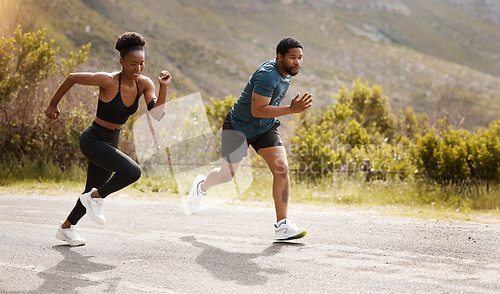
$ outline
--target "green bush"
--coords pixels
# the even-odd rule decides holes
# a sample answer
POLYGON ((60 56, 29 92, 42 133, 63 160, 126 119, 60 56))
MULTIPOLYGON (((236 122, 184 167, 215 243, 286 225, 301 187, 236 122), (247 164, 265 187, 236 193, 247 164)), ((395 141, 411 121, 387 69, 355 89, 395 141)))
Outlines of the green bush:
POLYGON ((342 87, 336 96, 337 104, 328 107, 324 110, 310 111, 300 114, 296 120, 295 133, 290 140, 291 168, 296 170, 303 174, 311 174, 315 177, 324 176, 334 171, 342 170, 346 171, 363 169, 364 160, 369 159, 373 168, 386 172, 390 171, 405 172, 411 172, 415 169, 411 161, 410 153, 408 151, 410 143, 408 137, 413 136, 419 132, 421 127, 413 112, 407 111, 408 115, 403 117, 404 121, 398 123, 390 113, 390 109, 387 98, 382 96, 382 86, 372 86, 358 79, 353 82, 353 90, 349 91, 346 87, 342 87), (406 134, 400 132, 395 128, 400 125, 409 125, 406 134))
POLYGON ((469 143, 470 153, 469 161, 470 159, 471 176, 475 179, 488 182, 500 182, 500 121, 498 121, 490 124, 489 129, 483 131, 479 131, 472 136, 469 143))
MULTIPOLYGON (((67 111, 70 115, 61 117, 57 122, 48 121, 43 112, 55 90, 56 84, 55 78, 64 76, 85 61, 90 48, 90 44, 84 46, 77 54, 71 53, 69 59, 61 59, 59 63, 57 56, 58 48, 54 48, 53 41, 45 42, 45 30, 41 30, 35 33, 23 33, 19 26, 14 32, 14 37, 0 39, 0 65, 3 69, 0 73, 0 134, 0 147, 2 151, 2 158, 11 157, 37 158, 42 155, 48 158, 52 158, 62 165, 71 165, 75 160, 79 160, 79 149, 77 140, 84 127, 90 123, 89 114, 80 103, 70 107, 67 111)), ((67 103, 62 101, 61 105, 67 103)))
POLYGON ((222 127, 224 120, 226 116, 233 106, 237 99, 236 97, 230 96, 226 96, 224 100, 221 100, 212 98, 210 99, 211 105, 205 106, 205 110, 208 118, 209 118, 209 122, 212 129, 215 132, 219 131, 222 127))
POLYGON ((470 174, 467 162, 468 157, 467 144, 470 137, 470 133, 462 129, 460 130, 452 130, 445 132, 438 150, 438 155, 441 159, 438 163, 438 171, 441 176, 441 181, 446 182, 453 182, 453 183, 466 181, 470 174))
POLYGON ((366 129, 368 133, 373 134, 377 132, 392 140, 394 137, 394 117, 391 111, 390 105, 387 97, 383 96, 383 87, 380 85, 370 85, 367 81, 363 82, 360 78, 358 78, 352 82, 352 91, 349 91, 344 85, 333 98, 340 104, 348 105, 352 111, 352 119, 358 122, 362 128, 366 129))
POLYGON ((420 171, 424 173, 432 180, 442 183, 472 183, 476 181, 491 183, 497 183, 500 179, 500 120, 489 125, 489 129, 471 134, 463 129, 455 130, 449 128, 437 134, 433 129, 419 139, 414 149, 414 158, 420 171))
POLYGON ((416 140, 420 136, 427 132, 431 128, 429 127, 430 119, 426 114, 422 114, 416 115, 413 109, 409 107, 399 110, 398 119, 396 123, 396 141, 400 141, 402 138, 406 138, 412 141, 416 140))
POLYGON ((414 149, 414 155, 419 171, 426 174, 429 179, 442 183, 463 183, 470 175, 470 171, 468 165, 468 148, 467 143, 470 139, 470 135, 467 131, 461 130, 453 130, 449 129, 438 134, 432 130, 419 139, 414 149))

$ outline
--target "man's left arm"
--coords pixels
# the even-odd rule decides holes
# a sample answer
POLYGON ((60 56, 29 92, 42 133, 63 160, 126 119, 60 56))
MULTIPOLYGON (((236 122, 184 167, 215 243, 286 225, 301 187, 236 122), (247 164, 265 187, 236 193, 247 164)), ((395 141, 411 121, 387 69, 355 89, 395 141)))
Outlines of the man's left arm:
POLYGON ((252 116, 262 118, 272 118, 305 111, 308 108, 312 106, 313 99, 312 95, 306 92, 301 98, 300 93, 295 96, 292 100, 290 106, 277 106, 269 105, 271 97, 262 96, 254 92, 252 94, 251 108, 252 116))

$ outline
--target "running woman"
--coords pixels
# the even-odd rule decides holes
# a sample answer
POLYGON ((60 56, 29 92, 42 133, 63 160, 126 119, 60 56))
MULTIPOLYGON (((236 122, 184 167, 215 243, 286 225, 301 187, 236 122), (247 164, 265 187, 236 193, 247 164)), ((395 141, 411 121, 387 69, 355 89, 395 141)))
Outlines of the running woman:
POLYGON ((146 41, 142 35, 134 32, 127 32, 117 39, 115 46, 120 55, 121 72, 107 73, 101 72, 93 73, 83 72, 69 74, 54 95, 45 111, 46 116, 50 119, 57 120, 60 114, 58 104, 64 95, 76 84, 99 87, 99 97, 96 117, 90 126, 82 132, 79 143, 82 153, 88 160, 87 180, 84 192, 78 199, 76 204, 65 221, 61 222, 56 234, 56 238, 67 242, 72 246, 84 245, 86 241, 76 233, 73 227, 87 213, 92 221, 104 225, 106 221, 102 213, 103 200, 109 195, 131 184, 139 179, 141 175, 141 170, 138 164, 128 156, 117 149, 121 127, 125 124, 129 117, 137 111, 140 97, 144 95, 146 105, 149 112, 155 119, 159 120, 163 114, 169 84, 172 80, 172 76, 165 70, 157 77, 160 85, 158 97, 156 96, 154 83, 150 78, 141 75, 145 65, 145 57, 144 48, 146 41))
POLYGON ((281 40, 276 47, 276 59, 264 63, 253 73, 241 95, 227 115, 223 125, 221 155, 221 166, 212 170, 207 177, 200 175, 195 178, 187 201, 190 212, 195 214, 200 208, 201 200, 210 188, 223 183, 231 181, 238 169, 250 145, 266 162, 273 176, 273 192, 277 221, 274 225, 275 232, 274 241, 297 239, 303 237, 308 233, 305 229, 296 227, 287 217, 289 193, 289 179, 286 152, 277 129, 280 124, 276 117, 303 112, 312 105, 312 94, 306 93, 301 97, 299 93, 293 98, 289 106, 279 106, 287 92, 292 76, 297 75, 302 64, 303 52, 303 47, 299 41, 290 37, 281 40))

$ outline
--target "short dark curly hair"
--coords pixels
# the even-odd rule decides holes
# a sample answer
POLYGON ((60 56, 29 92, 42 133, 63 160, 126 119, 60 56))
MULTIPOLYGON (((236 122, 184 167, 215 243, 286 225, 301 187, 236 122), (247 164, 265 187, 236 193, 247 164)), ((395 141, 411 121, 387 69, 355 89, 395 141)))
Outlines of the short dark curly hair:
POLYGON ((117 39, 117 40, 115 44, 115 49, 120 52, 120 57, 123 58, 129 53, 130 53, 131 51, 142 50, 146 43, 146 39, 140 34, 135 32, 127 32, 123 34, 117 39))
POLYGON ((288 54, 288 50, 292 48, 299 48, 303 49, 303 47, 301 43, 296 39, 292 37, 285 37, 279 42, 276 48, 276 54, 278 54, 278 53, 284 56, 287 52, 288 54))

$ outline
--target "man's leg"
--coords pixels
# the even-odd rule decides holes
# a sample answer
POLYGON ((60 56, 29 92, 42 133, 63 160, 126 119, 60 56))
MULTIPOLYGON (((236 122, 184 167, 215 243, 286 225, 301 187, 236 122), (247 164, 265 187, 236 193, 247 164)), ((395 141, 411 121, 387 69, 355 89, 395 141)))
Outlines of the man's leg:
POLYGON ((199 175, 194 179, 192 187, 187 199, 188 209, 191 213, 195 213, 199 211, 202 198, 211 187, 231 181, 238 169, 243 158, 247 155, 248 145, 247 140, 243 134, 243 133, 233 130, 230 120, 230 116, 228 115, 223 125, 221 153, 221 166, 212 170, 207 176, 199 175))
POLYGON ((241 162, 235 163, 229 163, 225 160, 221 158, 221 167, 213 169, 208 175, 205 180, 200 186, 201 192, 206 192, 212 187, 224 183, 226 183, 232 180, 235 174, 239 168, 241 162))
POLYGON ((288 201, 290 184, 288 172, 288 166, 285 147, 281 146, 275 146, 271 147, 258 149, 258 154, 265 160, 273 175, 273 196, 275 205, 277 221, 287 218, 288 201))
POLYGON ((196 213, 200 210, 202 198, 203 198, 210 187, 231 181, 240 165, 240 163, 232 164, 229 163, 222 158, 221 166, 220 168, 216 168, 211 171, 206 178, 202 175, 198 175, 193 181, 193 185, 187 199, 187 208, 190 213, 196 213))

